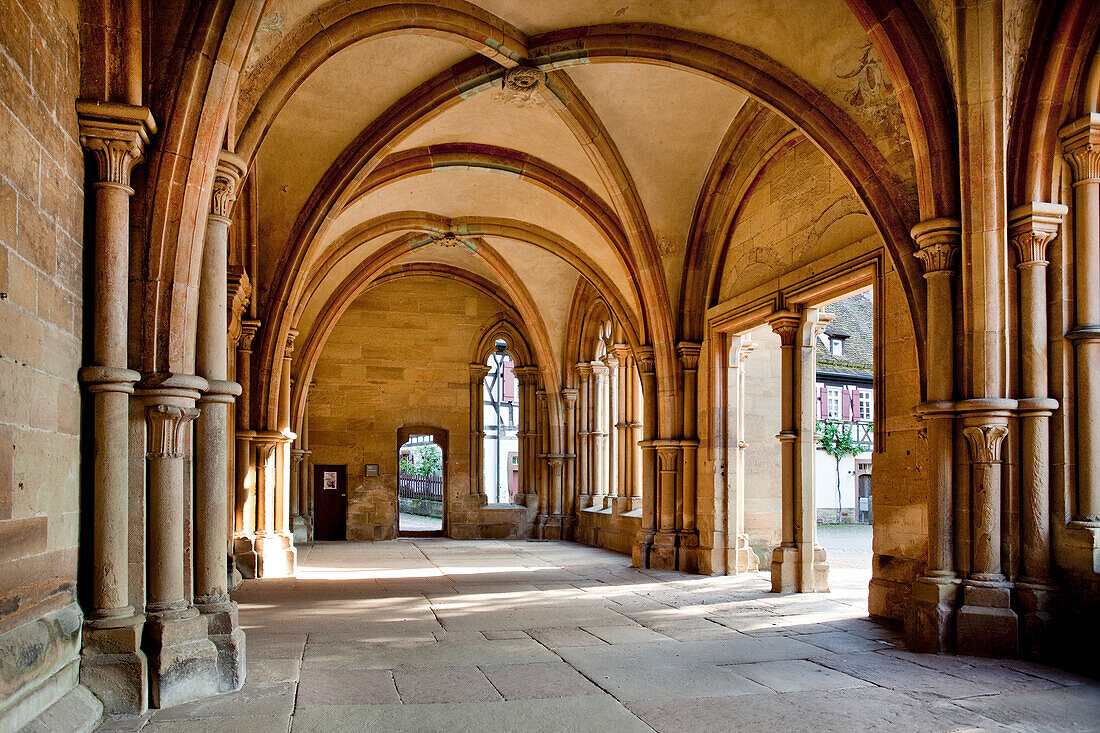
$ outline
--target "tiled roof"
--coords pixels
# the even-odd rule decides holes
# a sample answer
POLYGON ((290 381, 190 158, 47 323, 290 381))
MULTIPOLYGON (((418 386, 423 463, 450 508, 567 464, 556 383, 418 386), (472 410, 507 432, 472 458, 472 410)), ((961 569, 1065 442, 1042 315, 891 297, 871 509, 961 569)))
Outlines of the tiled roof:
POLYGON ((866 291, 829 305, 825 311, 836 315, 835 319, 826 326, 825 333, 830 336, 835 335, 844 337, 843 356, 834 356, 819 339, 816 344, 817 370, 820 375, 860 376, 869 378, 873 376, 873 304, 871 291, 866 291))

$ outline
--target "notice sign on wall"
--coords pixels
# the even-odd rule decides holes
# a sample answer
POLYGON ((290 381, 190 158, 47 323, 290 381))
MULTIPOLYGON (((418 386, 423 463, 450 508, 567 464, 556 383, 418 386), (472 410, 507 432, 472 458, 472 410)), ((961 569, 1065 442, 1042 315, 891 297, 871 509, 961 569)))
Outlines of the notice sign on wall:
POLYGON ((368 477, 376 477, 380 475, 379 464, 365 464, 364 475, 368 477))
POLYGON ((323 471, 323 481, 322 486, 323 490, 337 490, 338 487, 337 482, 337 471, 323 471))

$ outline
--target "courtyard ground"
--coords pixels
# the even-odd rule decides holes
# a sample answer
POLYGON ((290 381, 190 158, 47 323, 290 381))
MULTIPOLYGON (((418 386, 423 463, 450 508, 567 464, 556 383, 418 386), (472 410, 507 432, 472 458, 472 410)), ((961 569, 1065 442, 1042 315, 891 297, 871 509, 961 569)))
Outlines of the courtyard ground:
POLYGON ((837 566, 829 594, 777 596, 769 593, 766 574, 709 577, 631 568, 627 556, 571 543, 515 541, 460 542, 443 539, 404 539, 381 543, 320 543, 300 548, 298 579, 246 581, 235 594, 247 634, 248 679, 244 690, 131 718, 108 719, 99 730, 195 733, 386 731, 728 731, 1003 731, 1100 731, 1100 687, 1093 681, 1035 663, 914 654, 905 650, 894 628, 866 618, 867 571, 837 566))

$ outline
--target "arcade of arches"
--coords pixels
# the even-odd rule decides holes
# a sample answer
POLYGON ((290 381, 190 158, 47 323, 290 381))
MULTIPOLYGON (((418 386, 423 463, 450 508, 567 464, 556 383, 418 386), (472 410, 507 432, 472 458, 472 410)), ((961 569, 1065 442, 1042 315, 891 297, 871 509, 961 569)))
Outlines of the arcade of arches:
POLYGON ((874 557, 869 613, 900 623, 910 650, 1056 659, 1096 671, 1100 568, 1100 4, 1089 0, 788 0, 784 1, 460 0, 3 0, 0 7, 0 548, 0 730, 17 730, 60 700, 91 691, 107 713, 132 713, 241 688, 248 640, 228 591, 243 578, 290 577, 314 527, 317 491, 345 491, 347 538, 385 542, 396 535, 398 437, 427 433, 444 442, 444 528, 450 539, 570 540, 628 553, 635 567, 717 575, 770 569, 774 592, 827 592, 828 556, 814 541, 814 349, 832 301, 872 288, 875 312, 874 557), (754 355, 744 334, 764 328, 776 334, 773 543, 753 546, 743 493, 741 366, 754 355), (507 345, 515 417, 507 503, 487 499, 483 382, 498 341, 507 345), (347 467, 341 484, 315 480, 313 465, 347 467))

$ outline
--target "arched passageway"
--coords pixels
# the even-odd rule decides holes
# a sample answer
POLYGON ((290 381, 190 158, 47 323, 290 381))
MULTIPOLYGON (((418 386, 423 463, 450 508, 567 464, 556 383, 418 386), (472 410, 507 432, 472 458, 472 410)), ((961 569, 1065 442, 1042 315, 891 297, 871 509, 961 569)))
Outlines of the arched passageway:
MULTIPOLYGON (((677 604, 649 582, 674 577, 707 606, 713 588, 764 604, 756 586, 807 598, 770 598, 771 614, 829 606, 848 591, 814 532, 822 516, 874 518, 870 565, 858 596, 858 613, 899 625, 908 650, 1083 662, 1098 644, 1093 622, 1100 593, 1100 385, 1100 229, 1099 10, 1087 0, 966 3, 948 14, 933 0, 810 0, 678 3, 333 0, 185 1, 11 0, 12 34, 0 36, 7 160, 0 173, 0 395, 15 395, 0 422, 0 536, 11 571, 0 588, 0 647, 17 659, 0 706, 0 728, 18 729, 54 706, 131 715, 239 690, 248 676, 248 629, 231 591, 257 599, 298 578, 322 595, 333 592, 316 574, 349 558, 381 558, 393 575, 358 578, 373 590, 420 585, 404 565, 446 578, 449 555, 476 569, 497 558, 527 581, 551 576, 618 604, 598 583, 640 582, 617 613, 644 631, 597 633, 603 623, 564 623, 607 645, 663 632, 652 621, 677 604), (400 542, 403 500, 435 502, 444 543, 400 542), (822 444, 844 434, 846 419, 867 449, 819 466, 822 444), (843 360, 844 339, 866 331, 871 357, 858 375, 843 360), (441 465, 400 452, 413 436, 433 435, 441 465), (835 472, 836 507, 821 504, 823 465, 835 472), (872 293, 862 316, 837 304, 858 292, 872 293), (573 572, 557 552, 603 569, 573 572)), ((439 620, 432 633, 472 631, 505 643, 510 626, 462 628, 439 620)), ((647 723, 662 718, 607 690, 647 723)))

